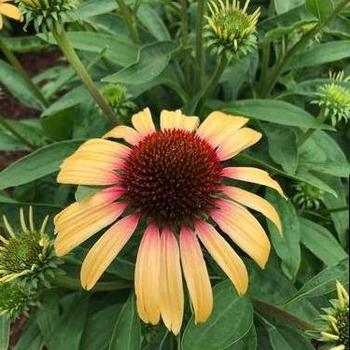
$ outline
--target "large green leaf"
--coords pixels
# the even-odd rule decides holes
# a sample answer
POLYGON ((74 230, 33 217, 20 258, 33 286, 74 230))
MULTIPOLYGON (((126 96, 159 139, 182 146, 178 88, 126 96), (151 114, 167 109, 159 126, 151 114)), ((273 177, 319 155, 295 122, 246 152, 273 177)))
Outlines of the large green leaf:
POLYGON ((209 102, 209 107, 213 109, 217 109, 236 115, 241 115, 260 120, 282 125, 293 126, 304 128, 327 129, 333 129, 329 126, 319 123, 314 117, 304 110, 294 105, 283 101, 264 99, 247 99, 249 100, 244 100, 228 102, 214 101, 209 102))
POLYGON ((244 337, 234 344, 224 349, 227 350, 256 350, 257 348, 257 338, 256 329, 254 325, 255 324, 253 324, 249 331, 244 337))
POLYGON ((319 44, 297 54, 292 58, 286 66, 285 70, 291 70, 309 67, 315 66, 331 62, 338 61, 350 57, 350 41, 344 41, 336 41, 319 44))
POLYGON ((332 0, 305 0, 305 5, 308 11, 317 18, 322 21, 326 19, 329 16, 333 9, 333 4, 332 0))
POLYGON ((13 163, 1 172, 0 173, 0 189, 21 185, 35 180, 55 172, 59 169, 59 167, 63 160, 74 152, 82 142, 82 140, 72 140, 70 141, 64 141, 55 143, 41 148, 13 163))
POLYGON ((6 350, 8 349, 10 334, 10 318, 6 314, 0 316, 0 350, 6 350))
POLYGON ((253 318, 253 310, 249 300, 245 297, 239 297, 234 290, 231 282, 227 280, 214 287, 214 306, 213 311, 210 317, 204 324, 195 325, 193 316, 188 323, 184 332, 182 340, 182 349, 185 350, 218 350, 226 348, 236 343, 240 340, 248 333, 252 326, 253 318))
POLYGON ((306 247, 321 260, 327 265, 334 265, 347 258, 347 254, 332 234, 324 227, 314 222, 304 218, 299 218, 300 222, 301 234, 301 240, 302 244, 306 247))
POLYGON ((160 41, 162 42, 157 42, 143 46, 140 51, 139 56, 136 62, 117 72, 104 78, 103 81, 113 83, 122 83, 131 85, 134 84, 142 84, 155 78, 160 75, 170 62, 171 55, 178 45, 171 41, 160 41))
POLYGON ((135 309, 135 296, 131 294, 127 301, 124 305, 115 324, 113 332, 109 346, 109 350, 141 350, 141 329, 140 322, 139 318, 135 309))
POLYGON ((348 283, 349 268, 348 263, 348 259, 345 259, 336 265, 327 267, 318 274, 313 277, 303 285, 303 286, 297 293, 289 302, 290 303, 305 297, 316 297, 328 294, 336 289, 335 281, 338 280, 344 284, 348 283))
POLYGON ((287 12, 294 8, 299 6, 303 4, 304 0, 274 0, 274 2, 277 15, 278 14, 286 13, 287 12))
POLYGON ((43 345, 43 340, 41 335, 40 330, 36 322, 36 315, 32 315, 31 317, 26 324, 24 329, 16 345, 16 350, 38 350, 42 349, 43 345))
POLYGON ((288 278, 292 280, 295 278, 300 266, 301 259, 300 244, 300 227, 298 217, 295 209, 293 205, 278 194, 269 190, 266 195, 266 199, 273 204, 279 214, 282 225, 282 236, 278 231, 275 225, 268 222, 269 231, 271 235, 271 240, 276 252, 282 261, 282 269, 288 278))
POLYGON ((6 87, 11 93, 14 96, 23 104, 34 109, 40 110, 44 107, 41 102, 29 86, 25 80, 16 69, 4 61, 0 59, 0 83, 6 87))
POLYGON ((48 46, 47 43, 46 43, 39 38, 35 36, 29 36, 31 35, 23 36, 19 36, 15 35, 17 36, 6 37, 4 36, 0 39, 5 42, 6 46, 12 51, 18 53, 23 53, 36 51, 41 50, 48 46))

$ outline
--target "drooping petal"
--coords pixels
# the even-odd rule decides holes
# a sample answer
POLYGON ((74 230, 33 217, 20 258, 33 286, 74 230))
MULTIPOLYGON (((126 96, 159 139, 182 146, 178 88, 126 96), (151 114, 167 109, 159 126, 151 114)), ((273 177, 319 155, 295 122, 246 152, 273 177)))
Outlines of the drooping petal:
POLYGON ((130 152, 130 148, 112 141, 100 139, 93 139, 84 143, 73 155, 69 157, 62 163, 60 171, 56 180, 61 183, 65 183, 83 185, 94 185, 99 186, 116 184, 119 178, 115 171, 122 163, 124 159, 130 152))
POLYGON ((223 231, 230 236, 231 239, 254 260, 255 260, 260 267, 264 268, 269 256, 270 250, 270 242, 264 230, 260 224, 248 210, 236 203, 226 200, 220 200, 216 202, 217 209, 212 210, 211 215, 212 217, 223 231))
POLYGON ((1 4, 0 5, 0 14, 2 14, 6 16, 16 20, 20 20, 22 18, 22 14, 20 10, 15 6, 11 4, 7 4, 3 3, 1 4))
POLYGON ((137 214, 132 214, 122 219, 109 228, 95 244, 90 250, 85 259, 82 265, 80 277, 83 288, 88 290, 92 289, 98 280, 102 275, 128 241, 136 229, 140 216, 137 214))
POLYGON ((141 135, 134 129, 130 127, 122 125, 118 126, 117 126, 104 135, 103 138, 108 138, 123 139, 128 143, 131 145, 134 145, 138 143, 141 137, 141 135))
POLYGON ((247 123, 249 119, 242 117, 229 115, 219 111, 215 111, 210 114, 199 127, 197 131, 197 134, 208 141, 215 148, 220 146, 228 140, 232 138, 233 134, 247 123))
POLYGON ((100 192, 79 202, 75 202, 63 210, 61 213, 57 214, 54 220, 57 236, 55 242, 55 249, 58 256, 64 255, 73 249, 96 233, 116 220, 126 208, 126 204, 122 203, 112 202, 119 197, 121 192, 112 188, 100 192))
POLYGON ((156 131, 152 118, 151 112, 150 112, 149 108, 147 108, 142 111, 132 116, 132 123, 134 127, 141 135, 142 136, 144 136, 156 131))
POLYGON ((263 185, 274 189, 278 192, 283 196, 284 196, 283 190, 280 186, 277 181, 273 180, 267 172, 263 170, 257 168, 249 167, 228 167, 223 169, 222 174, 223 177, 231 178, 231 179, 243 181, 263 185))
POLYGON ((154 325, 158 324, 160 317, 160 285, 159 281, 160 265, 160 255, 161 251, 160 236, 158 226, 152 222, 147 228, 144 233, 138 252, 135 270, 135 290, 137 303, 137 307, 140 318, 146 323, 150 323, 154 325))
POLYGON ((161 234, 161 247, 160 280, 160 309, 162 318, 166 327, 176 335, 179 333, 182 324, 184 304, 183 285, 182 280, 179 249, 177 241, 174 235, 169 228, 165 228, 161 234))
POLYGON ((171 111, 163 110, 161 113, 160 118, 160 122, 161 130, 170 129, 179 129, 183 130, 192 131, 196 130, 199 124, 199 118, 197 117, 191 117, 183 115, 180 110, 175 111, 171 111))
POLYGON ((225 141, 221 143, 217 150, 218 158, 222 161, 229 159, 258 142, 262 138, 262 134, 252 129, 248 128, 242 128, 234 133, 231 137, 226 139, 225 141))
POLYGON ((282 231, 281 222, 278 214, 276 210, 268 201, 261 197, 255 194, 245 190, 235 187, 227 186, 222 187, 222 192, 235 201, 241 204, 259 212, 264 215, 274 223, 280 232, 282 231))
POLYGON ((180 241, 181 259, 183 270, 193 307, 195 316, 195 324, 205 322, 209 317, 212 311, 213 305, 213 298, 210 280, 203 255, 197 238, 194 233, 190 229, 183 227, 180 233, 180 241))
POLYGON ((209 224, 199 220, 195 225, 196 233, 205 247, 220 267, 230 279, 235 287, 239 295, 242 295, 246 293, 248 286, 248 275, 247 270, 242 260, 233 249, 220 234, 216 231, 214 227, 209 224))

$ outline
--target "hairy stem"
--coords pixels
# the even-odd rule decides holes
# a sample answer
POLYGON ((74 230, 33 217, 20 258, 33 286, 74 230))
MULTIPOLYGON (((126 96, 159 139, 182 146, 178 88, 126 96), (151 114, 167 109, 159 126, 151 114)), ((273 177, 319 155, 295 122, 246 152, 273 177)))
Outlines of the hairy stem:
POLYGON ((61 31, 54 30, 52 33, 58 45, 73 68, 90 93, 102 110, 105 116, 113 125, 118 124, 118 119, 109 105, 96 86, 71 44, 66 32, 62 29, 61 31))
POLYGON ((196 42, 195 47, 196 69, 196 73, 195 80, 197 91, 201 90, 203 75, 203 29, 204 25, 205 5, 205 0, 197 0, 197 7, 196 30, 196 42))
POLYGON ((139 43, 140 41, 137 26, 136 19, 134 14, 124 1, 125 0, 116 0, 117 3, 125 23, 128 28, 129 33, 131 38, 135 43, 139 43))
POLYGON ((49 105, 46 99, 43 95, 40 90, 33 82, 21 64, 13 53, 7 46, 0 36, 0 51, 2 51, 4 55, 11 65, 15 68, 25 81, 27 85, 38 99, 45 108, 49 105))
POLYGON ((271 74, 271 78, 264 87, 262 93, 262 97, 266 97, 270 95, 282 72, 286 65, 289 61, 297 52, 305 47, 305 45, 333 19, 339 14, 345 6, 350 3, 350 0, 343 0, 338 4, 330 14, 324 21, 320 22, 313 28, 304 34, 299 41, 294 44, 285 54, 278 62, 271 74))

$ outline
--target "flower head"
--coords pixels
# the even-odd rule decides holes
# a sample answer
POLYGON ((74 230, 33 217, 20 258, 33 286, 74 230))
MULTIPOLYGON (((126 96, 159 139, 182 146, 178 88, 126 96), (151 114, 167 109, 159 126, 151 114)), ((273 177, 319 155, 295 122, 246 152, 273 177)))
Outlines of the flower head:
POLYGON ((47 235, 44 232, 48 218, 47 216, 38 231, 34 226, 32 206, 29 209, 29 225, 28 227, 22 208, 20 211, 20 231, 14 230, 4 215, 3 217, 4 225, 9 235, 5 236, 0 235, 0 240, 2 244, 0 247, 0 283, 9 282, 18 279, 30 282, 36 285, 38 281, 46 282, 45 278, 47 274, 52 274, 53 269, 57 268, 57 264, 52 245, 47 235))
POLYGON ((66 20, 70 18, 74 18, 74 11, 77 5, 77 0, 18 0, 21 9, 25 17, 27 26, 32 20, 34 22, 34 26, 37 32, 44 31, 50 31, 54 29, 59 29, 62 23, 66 20))
POLYGON ((295 187, 296 193, 293 197, 293 202, 297 205, 302 209, 314 209, 318 210, 321 204, 323 197, 324 192, 318 188, 307 183, 300 183, 293 187, 295 187))
POLYGON ((260 13, 260 9, 257 9, 253 14, 248 14, 247 10, 250 0, 246 0, 244 5, 241 9, 240 1, 236 0, 225 0, 225 4, 223 0, 213 0, 208 3, 210 13, 207 19, 208 22, 206 28, 207 45, 217 54, 225 54, 230 58, 233 56, 238 57, 242 57, 255 50, 257 41, 256 34, 256 26, 260 13))
POLYGON ((319 340, 328 344, 331 346, 330 350, 349 350, 349 297, 348 293, 338 280, 336 284, 337 289, 338 299, 331 300, 332 307, 323 310, 327 313, 321 317, 325 321, 321 328, 319 340))
POLYGON ((6 16, 13 19, 20 21, 22 18, 22 14, 20 10, 14 5, 8 3, 12 1, 13 0, 0 0, 0 31, 3 27, 3 20, 2 16, 6 16))
POLYGON ((316 94, 316 99, 311 103, 317 104, 323 108, 326 116, 330 116, 332 121, 332 125, 334 126, 340 122, 343 118, 347 123, 350 119, 350 76, 344 78, 344 72, 342 71, 337 73, 330 73, 329 77, 332 82, 324 85, 320 88, 316 94))
POLYGON ((134 111, 136 109, 136 105, 131 101, 129 96, 127 93, 126 89, 121 86, 117 84, 109 84, 102 87, 101 93, 116 114, 124 118, 131 114, 130 112, 134 111))
POLYGON ((22 285, 15 283, 0 283, 0 316, 6 314, 13 318, 15 318, 21 314, 26 314, 31 306, 37 305, 37 300, 35 292, 27 288, 22 285))
POLYGON ((55 243, 56 253, 60 256, 69 252, 101 229, 112 224, 87 254, 82 266, 81 279, 84 288, 91 289, 133 234, 138 227, 145 227, 137 256, 135 275, 135 285, 138 313, 145 323, 157 324, 161 317, 168 328, 177 335, 182 324, 184 301, 181 266, 186 280, 195 315, 196 322, 203 322, 211 315, 213 301, 211 284, 199 242, 203 244, 231 280, 239 295, 245 294, 248 286, 248 275, 244 263, 220 232, 225 233, 263 268, 266 264, 270 249, 270 243, 264 229, 246 207, 259 211, 271 220, 281 229, 279 217, 272 205, 264 199, 245 190, 226 184, 233 180, 255 183, 271 187, 282 194, 280 186, 263 170, 245 167, 225 167, 224 162, 257 142, 261 137, 260 133, 243 126, 248 122, 247 118, 231 116, 220 112, 212 112, 199 127, 199 118, 182 115, 180 111, 162 111, 160 118, 160 131, 155 128, 148 108, 132 116, 133 127, 117 126, 100 139, 93 139, 86 142, 62 164, 58 179, 60 183, 101 186, 100 192, 70 205, 55 217, 57 236, 55 243))

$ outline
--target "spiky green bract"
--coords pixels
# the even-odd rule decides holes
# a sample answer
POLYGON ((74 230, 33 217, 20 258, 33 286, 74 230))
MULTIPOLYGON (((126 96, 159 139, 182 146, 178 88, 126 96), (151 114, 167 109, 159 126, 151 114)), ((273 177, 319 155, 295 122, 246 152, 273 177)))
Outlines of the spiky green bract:
POLYGON ((315 93, 316 99, 311 103, 317 104, 324 109, 326 117, 331 116, 332 125, 335 126, 343 120, 347 123, 350 119, 350 76, 344 78, 344 72, 343 71, 336 73, 330 73, 329 77, 332 82, 326 84, 319 88, 319 90, 315 93))
POLYGON ((16 283, 0 283, 0 315, 8 314, 12 319, 16 319, 19 315, 28 313, 30 307, 34 306, 38 304, 37 295, 36 291, 28 288, 24 285, 16 283))
POLYGON ((321 321, 316 331, 307 332, 313 337, 324 343, 329 350, 349 350, 349 297, 348 293, 342 284, 337 280, 336 285, 338 298, 331 300, 330 299, 331 307, 322 309, 326 313, 321 316, 321 321))
POLYGON ((55 30, 60 31, 64 22, 68 20, 77 20, 75 10, 79 0, 18 0, 20 10, 24 16, 26 24, 25 25, 25 29, 30 22, 34 22, 34 27, 37 32, 49 32, 55 30))
POLYGON ((256 26, 260 13, 260 8, 251 14, 246 13, 250 0, 247 0, 242 8, 239 0, 213 0, 208 2, 209 14, 207 17, 207 24, 205 27, 205 32, 206 44, 212 52, 220 56, 224 53, 230 60, 232 57, 241 58, 256 50, 257 45, 256 26))
POLYGON ((109 84, 101 87, 101 93, 108 103, 112 109, 114 113, 123 118, 125 118, 130 115, 136 110, 136 105, 130 100, 130 96, 127 94, 127 90, 119 84, 109 84))
POLYGON ((296 192, 292 199, 295 204, 302 210, 307 209, 314 209, 318 210, 321 204, 323 197, 324 192, 318 188, 306 183, 300 183, 294 186, 296 192))
POLYGON ((4 215, 3 218, 4 225, 7 231, 7 235, 0 235, 1 246, 0 247, 0 283, 7 283, 16 280, 35 287, 40 283, 49 286, 48 279, 53 277, 56 272, 59 271, 58 266, 61 263, 54 253, 53 245, 49 238, 44 232, 48 218, 46 217, 39 230, 35 230, 32 207, 29 208, 29 226, 27 226, 22 208, 20 211, 20 230, 14 230, 4 215))

